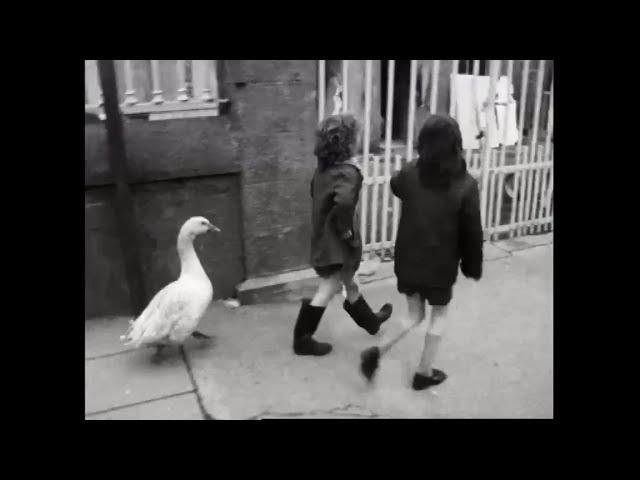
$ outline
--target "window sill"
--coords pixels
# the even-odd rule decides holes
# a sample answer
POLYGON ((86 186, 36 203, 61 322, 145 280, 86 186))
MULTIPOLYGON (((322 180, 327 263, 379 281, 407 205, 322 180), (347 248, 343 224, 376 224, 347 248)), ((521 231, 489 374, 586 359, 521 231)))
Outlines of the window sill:
MULTIPOLYGON (((149 121, 151 121, 220 116, 221 105, 229 102, 229 99, 219 99, 208 102, 176 101, 165 102, 158 104, 150 103, 142 103, 130 105, 122 104, 120 108, 122 114, 128 117, 135 118, 145 118, 149 121)), ((97 106, 85 105, 85 115, 96 117, 100 120, 105 120, 105 115, 102 106, 97 106)))

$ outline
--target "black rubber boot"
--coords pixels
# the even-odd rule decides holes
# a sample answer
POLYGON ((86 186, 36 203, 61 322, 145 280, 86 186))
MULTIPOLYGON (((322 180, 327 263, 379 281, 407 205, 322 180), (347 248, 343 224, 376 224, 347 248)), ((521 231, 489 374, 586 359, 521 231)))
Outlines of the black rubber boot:
POLYGON ((393 308, 391 304, 385 303, 378 313, 374 313, 361 294, 356 301, 352 304, 347 300, 345 299, 343 306, 346 312, 350 315, 357 325, 366 330, 370 335, 374 335, 378 332, 381 325, 384 322, 391 316, 393 308))
POLYGON ((310 305, 310 299, 304 298, 302 303, 294 330, 293 351, 298 355, 305 355, 322 356, 331 352, 332 348, 330 344, 315 341, 312 336, 316 331, 322 316, 325 310, 325 307, 314 306, 310 305))
POLYGON ((443 371, 433 368, 431 377, 426 376, 419 373, 417 373, 414 375, 412 387, 415 390, 423 390, 432 386, 438 385, 446 380, 447 376, 443 371))

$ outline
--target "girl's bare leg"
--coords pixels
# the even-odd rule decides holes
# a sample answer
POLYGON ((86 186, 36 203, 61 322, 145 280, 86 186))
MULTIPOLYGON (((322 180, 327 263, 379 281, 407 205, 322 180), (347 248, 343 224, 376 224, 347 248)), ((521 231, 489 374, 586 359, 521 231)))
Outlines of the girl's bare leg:
POLYGON ((335 294, 339 292, 341 287, 341 280, 339 275, 335 274, 327 278, 321 278, 318 288, 311 302, 311 306, 325 307, 327 306, 335 294))
POLYGON ((418 371, 418 373, 431 378, 433 372, 432 367, 438 348, 440 344, 446 321, 448 310, 448 306, 432 306, 431 313, 430 324, 425 339, 425 343, 418 371))
MULTIPOLYGON (((407 329, 423 321, 425 316, 425 302, 419 294, 405 295, 407 301, 408 313, 406 317, 401 317, 398 321, 403 328, 407 329)), ((384 344, 390 341, 396 337, 398 333, 395 329, 391 329, 391 331, 385 333, 380 343, 384 344)))
POLYGON ((410 323, 409 327, 419 323, 424 319, 425 315, 425 303, 420 294, 416 294, 410 295, 405 295, 406 297, 408 309, 408 318, 410 323))
POLYGON ((332 348, 330 344, 317 341, 312 337, 317 329, 326 307, 334 295, 339 291, 341 284, 338 274, 328 278, 321 278, 317 291, 312 300, 307 299, 303 299, 296 323, 294 327, 294 334, 293 349, 295 354, 301 355, 324 356, 331 352, 332 348))
POLYGON ((360 295, 360 291, 358 286, 355 280, 354 275, 347 275, 343 277, 343 283, 347 294, 347 298, 348 302, 352 304, 355 303, 360 295))

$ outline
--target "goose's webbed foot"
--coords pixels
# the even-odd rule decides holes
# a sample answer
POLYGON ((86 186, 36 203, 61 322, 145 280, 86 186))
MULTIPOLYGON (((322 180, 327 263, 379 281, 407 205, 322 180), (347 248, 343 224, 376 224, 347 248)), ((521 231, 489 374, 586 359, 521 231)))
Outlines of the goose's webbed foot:
POLYGON ((165 350, 166 346, 164 345, 156 345, 156 350, 153 356, 152 357, 152 362, 155 363, 161 363, 165 358, 163 354, 164 349, 165 350))

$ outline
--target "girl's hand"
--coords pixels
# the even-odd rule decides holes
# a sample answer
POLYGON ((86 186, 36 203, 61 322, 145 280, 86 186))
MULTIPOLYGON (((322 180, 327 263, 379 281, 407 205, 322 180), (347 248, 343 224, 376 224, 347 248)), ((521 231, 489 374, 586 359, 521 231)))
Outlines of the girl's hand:
POLYGON ((345 240, 349 239, 353 237, 353 233, 352 230, 348 230, 342 237, 342 239, 345 240))

